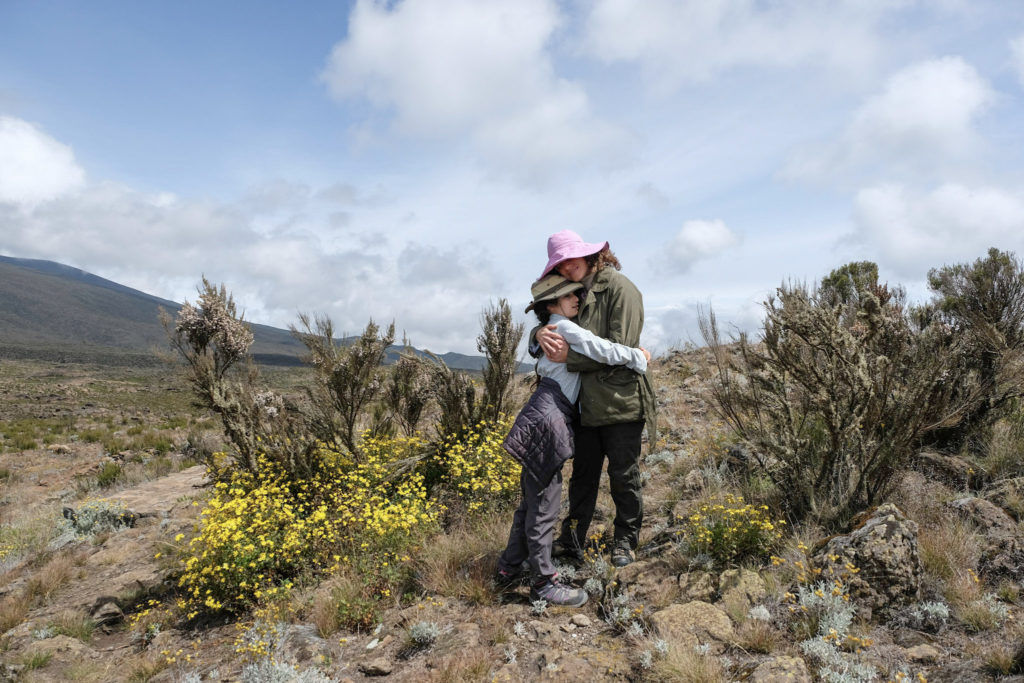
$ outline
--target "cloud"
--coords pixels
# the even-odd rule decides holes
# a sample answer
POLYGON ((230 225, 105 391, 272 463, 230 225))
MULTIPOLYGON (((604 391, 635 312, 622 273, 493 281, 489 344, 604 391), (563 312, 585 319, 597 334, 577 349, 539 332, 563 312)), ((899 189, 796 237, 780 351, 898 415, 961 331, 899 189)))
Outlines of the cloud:
POLYGON ((855 112, 849 125, 835 144, 803 150, 791 160, 784 172, 787 177, 809 180, 833 177, 862 170, 877 170, 878 165, 890 172, 933 173, 970 159, 978 150, 981 139, 974 127, 978 118, 996 99, 995 92, 973 67, 959 57, 950 56, 912 64, 890 76, 879 93, 872 96, 855 112))
POLYGON ((856 236, 882 264, 907 277, 922 278, 929 268, 941 266, 945 263, 967 261, 982 256, 990 246, 1021 253, 1024 241, 1024 192, 992 187, 971 188, 958 184, 948 183, 926 193, 920 193, 901 185, 880 185, 863 189, 856 195, 855 208, 856 236))
POLYGON ((75 161, 71 148, 59 142, 32 124, 14 117, 0 116, 0 203, 4 202, 22 205, 32 205, 59 197, 80 187, 84 182, 85 174, 75 161))
POLYGON ((601 157, 622 142, 618 130, 593 115, 587 95, 581 85, 558 76, 546 48, 563 21, 556 6, 548 0, 496 0, 484 3, 473 0, 421 0, 388 4, 359 0, 350 16, 348 37, 333 48, 322 76, 331 94, 341 100, 364 98, 378 109, 392 113, 396 129, 409 136, 432 139, 469 139, 473 148, 498 168, 532 178, 569 163, 601 157))
POLYGON ((883 16, 907 3, 901 2, 884 3, 823 0, 789 0, 767 3, 750 0, 722 0, 714 2, 666 0, 647 0, 641 4, 629 0, 598 0, 588 5, 582 41, 586 54, 607 62, 635 63, 640 66, 648 82, 658 91, 669 91, 687 82, 706 81, 727 70, 742 67, 768 68, 789 67, 808 64, 838 68, 853 74, 874 63, 881 44, 874 27, 883 16))
POLYGON ((1011 65, 1015 72, 1022 87, 1024 87, 1024 33, 1010 41, 1011 59, 1011 65))
POLYGON ((655 258, 655 263, 663 272, 681 274, 688 272, 696 262, 714 257, 740 243, 739 237, 720 220, 693 220, 685 222, 680 230, 655 258))

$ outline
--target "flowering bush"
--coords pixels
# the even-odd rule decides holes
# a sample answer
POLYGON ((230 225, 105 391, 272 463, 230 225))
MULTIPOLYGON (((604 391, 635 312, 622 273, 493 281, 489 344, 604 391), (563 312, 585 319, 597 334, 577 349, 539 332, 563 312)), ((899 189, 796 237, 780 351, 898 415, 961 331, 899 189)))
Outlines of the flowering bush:
MULTIPOLYGON (((423 444, 415 438, 364 439, 358 464, 334 452, 322 453, 323 467, 305 480, 295 480, 277 462, 258 457, 255 472, 236 471, 228 482, 217 483, 214 495, 203 512, 199 532, 192 540, 179 583, 186 593, 181 606, 189 610, 190 619, 202 611, 235 611, 285 591, 301 572, 333 571, 343 564, 377 562, 385 570, 418 535, 436 524, 439 507, 428 499, 421 473, 411 472, 393 478, 389 464, 419 450, 423 444)), ((390 589, 380 586, 381 594, 390 589)))
POLYGON ((704 553, 722 563, 732 562, 748 556, 765 556, 782 537, 783 520, 772 522, 768 515, 768 507, 745 504, 742 497, 728 494, 720 501, 716 496, 703 504, 685 520, 683 532, 692 554, 704 553))
POLYGON ((510 500, 518 494, 520 465, 505 452, 501 445, 514 420, 514 416, 505 415, 496 420, 482 420, 459 437, 451 435, 443 439, 425 465, 428 478, 441 485, 470 511, 477 511, 497 502, 510 500))

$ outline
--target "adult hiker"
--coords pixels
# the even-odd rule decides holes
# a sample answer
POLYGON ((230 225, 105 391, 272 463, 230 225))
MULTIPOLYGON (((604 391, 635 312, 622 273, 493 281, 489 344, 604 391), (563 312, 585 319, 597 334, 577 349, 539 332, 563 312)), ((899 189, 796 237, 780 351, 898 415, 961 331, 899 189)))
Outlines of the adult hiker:
MULTIPOLYGON (((565 361, 568 370, 580 373, 579 420, 574 426, 575 453, 568 491, 569 509, 553 548, 553 555, 582 558, 595 508, 602 469, 607 458, 610 492, 615 505, 614 534, 611 563, 618 568, 633 562, 643 517, 643 507, 640 472, 641 436, 646 424, 650 443, 655 441, 655 404, 653 391, 648 375, 640 375, 624 367, 602 364, 570 349, 561 335, 549 325, 535 330, 534 337, 547 358, 555 362, 565 361)), ((564 230, 550 236, 547 243, 548 261, 541 276, 556 271, 570 281, 583 283, 577 324, 599 337, 630 347, 638 347, 644 319, 642 296, 634 284, 620 272, 621 265, 607 243, 586 243, 572 230, 564 230)))
MULTIPOLYGON (((514 515, 507 545, 497 563, 496 583, 503 587, 517 584, 523 575, 524 564, 528 562, 531 573, 531 600, 543 600, 552 605, 582 606, 587 600, 587 592, 561 582, 551 558, 552 542, 560 504, 563 464, 574 452, 572 424, 577 418, 576 403, 580 386, 579 374, 568 369, 565 363, 555 363, 542 356, 537 363, 537 373, 541 379, 530 399, 518 415, 502 446, 523 466, 520 477, 521 501, 514 515)), ((569 280, 556 273, 550 273, 532 285, 533 300, 525 311, 534 310, 541 324, 554 326, 573 351, 606 364, 625 367, 638 373, 645 372, 650 354, 641 348, 632 348, 603 339, 572 322, 579 308, 578 292, 584 285, 569 280)))

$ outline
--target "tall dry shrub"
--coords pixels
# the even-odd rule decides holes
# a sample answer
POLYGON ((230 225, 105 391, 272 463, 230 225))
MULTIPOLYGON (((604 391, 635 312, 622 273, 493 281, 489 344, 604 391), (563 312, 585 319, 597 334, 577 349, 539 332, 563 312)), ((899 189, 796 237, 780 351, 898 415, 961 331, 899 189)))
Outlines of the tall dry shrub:
POLYGON ((291 326, 292 334, 307 347, 308 359, 315 372, 315 382, 307 391, 312 409, 309 418, 309 426, 314 436, 323 442, 342 445, 354 458, 358 455, 357 433, 363 414, 381 394, 384 384, 382 364, 388 347, 394 342, 395 328, 393 321, 384 332, 371 319, 358 339, 346 347, 335 340, 333 322, 325 316, 311 317, 300 313, 299 320, 302 327, 291 326))
POLYGON ((965 377, 958 387, 958 394, 963 400, 964 410, 958 423, 936 434, 935 445, 956 450, 972 439, 984 440, 995 422, 1009 413, 1024 392, 1024 268, 1014 254, 991 248, 986 256, 973 261, 929 270, 929 286, 933 293, 932 316, 949 326, 962 341, 961 361, 965 377))
POLYGON ((395 422, 406 436, 412 436, 416 431, 423 417, 431 397, 430 377, 428 368, 415 357, 413 348, 407 339, 403 339, 403 350, 388 374, 382 396, 382 402, 384 410, 384 419, 395 422))
POLYGON ((186 300, 175 319, 161 309, 161 321, 167 332, 171 346, 185 363, 185 373, 199 404, 220 416, 226 434, 234 447, 234 457, 237 465, 250 471, 254 470, 256 457, 274 443, 280 441, 285 450, 275 455, 287 462, 302 462, 304 446, 300 441, 286 438, 296 431, 294 425, 295 413, 281 398, 261 385, 259 372, 248 351, 253 341, 253 334, 224 285, 216 286, 203 277, 195 305, 186 300))
POLYGON ((481 314, 481 333, 477 338, 477 350, 484 354, 486 362, 482 372, 483 378, 483 390, 484 416, 495 420, 507 410, 506 402, 509 394, 511 381, 517 367, 517 349, 522 338, 525 325, 521 323, 514 323, 509 305, 506 299, 502 298, 495 304, 489 305, 481 314))
POLYGON ((810 519, 834 528, 858 511, 883 500, 895 484, 895 474, 905 465, 923 434, 949 423, 956 411, 951 394, 958 379, 955 342, 939 324, 920 329, 911 324, 903 291, 877 282, 877 268, 870 262, 849 264, 833 272, 816 288, 791 283, 782 285, 764 304, 766 314, 759 341, 740 334, 734 347, 722 341, 713 312, 700 316, 701 334, 712 351, 718 373, 711 387, 720 413, 750 449, 758 466, 781 491, 793 519, 810 519))

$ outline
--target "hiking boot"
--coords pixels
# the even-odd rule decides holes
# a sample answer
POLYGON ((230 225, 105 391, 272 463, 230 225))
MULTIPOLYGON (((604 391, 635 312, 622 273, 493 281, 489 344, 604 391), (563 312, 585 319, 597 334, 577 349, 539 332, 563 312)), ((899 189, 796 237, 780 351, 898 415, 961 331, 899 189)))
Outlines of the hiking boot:
POLYGON ((577 562, 583 561, 584 557, 584 550, 574 545, 568 545, 559 540, 555 540, 552 545, 552 558, 563 558, 573 560, 577 562))
POLYGON ((585 604, 588 598, 586 591, 566 585, 554 579, 548 581, 540 586, 533 586, 529 594, 532 601, 545 600, 549 605, 579 607, 585 604))
POLYGON ((499 568, 496 570, 492 580, 495 588, 500 591, 508 590, 525 584, 529 577, 529 572, 528 565, 522 565, 518 570, 512 571, 499 568))
POLYGON ((635 559, 632 551, 628 546, 618 545, 613 550, 611 556, 611 564, 617 568, 622 568, 632 563, 635 559))

